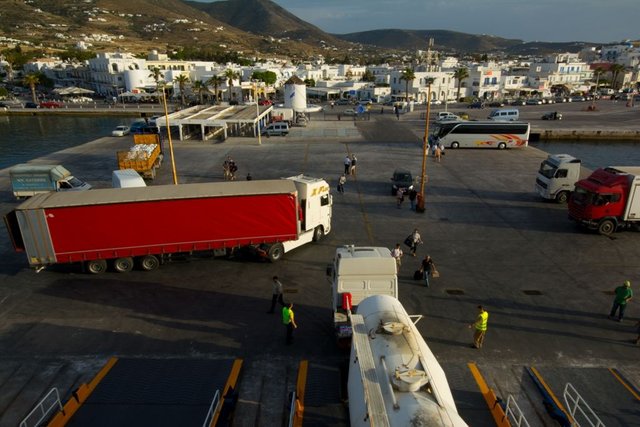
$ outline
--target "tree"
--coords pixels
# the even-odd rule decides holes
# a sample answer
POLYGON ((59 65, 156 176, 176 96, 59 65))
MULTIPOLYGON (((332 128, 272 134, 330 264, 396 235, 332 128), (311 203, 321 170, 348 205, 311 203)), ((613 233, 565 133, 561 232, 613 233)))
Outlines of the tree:
POLYGON ((618 79, 622 72, 623 73, 626 69, 626 67, 621 64, 615 63, 610 66, 609 70, 611 74, 611 84, 613 89, 621 89, 619 88, 623 85, 622 84, 618 84, 618 79))
POLYGON ((213 86, 214 88, 214 94, 215 100, 214 104, 217 104, 219 99, 218 92, 218 88, 226 81, 225 77, 217 76, 213 76, 210 78, 205 82, 207 86, 213 86))
POLYGON ((199 100, 199 104, 204 104, 203 96, 207 89, 207 88, 206 84, 199 80, 196 81, 192 83, 192 90, 193 90, 198 94, 199 100))
POLYGON ((362 81, 369 82, 375 82, 376 80, 375 76, 374 75, 371 71, 367 69, 364 73, 361 79, 362 81))
POLYGON ((598 93, 598 88, 600 80, 600 79, 605 72, 604 68, 600 67, 596 67, 593 72, 595 79, 596 77, 596 82, 594 91, 594 95, 598 93))
MULTIPOLYGON (((160 92, 161 88, 165 82, 164 83, 163 76, 163 75, 161 71, 158 67, 154 67, 151 71, 151 72, 148 77, 150 77, 154 79, 156 86, 156 92, 160 92)), ((162 100, 159 96, 158 100, 161 104, 162 100)), ((164 89, 163 92, 162 90, 164 97, 164 89)))
POLYGON ((456 101, 460 100, 460 96, 462 81, 468 77, 469 77, 469 74, 467 68, 463 67, 461 67, 456 69, 454 73, 454 77, 457 81, 457 88, 456 101))
POLYGON ((310 87, 315 87, 316 83, 317 82, 313 79, 306 79, 304 80, 305 86, 310 87))
POLYGON ((180 93, 181 97, 181 105, 185 106, 185 87, 188 82, 190 82, 190 80, 188 76, 180 74, 174 78, 174 82, 178 84, 179 86, 180 93))
POLYGON ((251 78, 253 80, 258 80, 263 82, 267 84, 268 85, 273 85, 275 84, 277 80, 277 74, 271 71, 267 71, 259 72, 257 71, 252 73, 251 78))
POLYGON ((409 82, 413 82, 415 78, 415 73, 413 69, 409 68, 404 68, 406 69, 402 71, 400 78, 400 80, 404 80, 405 82, 405 101, 407 102, 409 101, 408 90, 409 86, 409 82))
MULTIPOLYGON (((231 69, 227 69, 224 74, 224 75, 228 81, 229 93, 229 98, 231 99, 232 92, 231 89, 233 86, 233 81, 235 78, 239 78, 239 74, 231 69)), ((235 97, 235 94, 232 95, 235 97)))
POLYGON ((23 79, 23 85, 29 87, 31 92, 32 100, 35 103, 37 103, 36 87, 40 82, 38 75, 31 73, 32 74, 27 74, 23 79))

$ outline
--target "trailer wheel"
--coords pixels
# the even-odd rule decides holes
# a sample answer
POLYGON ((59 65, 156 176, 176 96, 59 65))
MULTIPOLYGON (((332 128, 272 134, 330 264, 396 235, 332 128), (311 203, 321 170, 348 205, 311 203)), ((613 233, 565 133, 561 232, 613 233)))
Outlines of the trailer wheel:
POLYGON ((607 236, 611 235, 615 230, 615 224, 612 220, 606 219, 602 221, 601 221, 598 227, 598 230, 599 234, 607 236))
POLYGON ((507 147, 506 143, 502 142, 500 142, 497 147, 497 148, 501 150, 506 148, 507 147))
POLYGON ((284 248, 282 244, 280 243, 275 243, 269 247, 268 254, 269 259, 271 263, 279 261, 283 257, 284 253, 284 248))
POLYGON ((159 259, 154 255, 145 255, 147 256, 140 257, 139 260, 139 264, 140 268, 144 271, 150 271, 154 270, 159 267, 160 263, 159 259))
POLYGON ((318 226, 314 229, 313 239, 314 243, 320 241, 324 236, 323 226, 318 226))
POLYGON ((566 203, 569 197, 569 193, 565 191, 562 191, 556 195, 556 202, 562 204, 566 203))
POLYGON ((86 262, 86 268, 89 273, 94 274, 100 274, 104 273, 107 269, 107 264, 106 260, 92 260, 86 262))
POLYGON ((130 257, 121 257, 123 258, 118 258, 114 260, 113 265, 115 271, 119 273, 125 273, 131 271, 133 268, 133 259, 130 257))

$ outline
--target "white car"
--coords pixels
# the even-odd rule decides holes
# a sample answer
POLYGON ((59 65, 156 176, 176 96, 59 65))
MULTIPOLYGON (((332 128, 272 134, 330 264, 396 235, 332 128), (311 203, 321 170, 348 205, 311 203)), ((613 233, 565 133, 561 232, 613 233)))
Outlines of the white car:
POLYGON ((130 132, 130 128, 127 126, 117 126, 112 132, 112 136, 114 136, 121 137, 129 134, 130 132))
POLYGON ((355 110, 353 109, 348 109, 344 110, 343 114, 349 116, 355 116, 357 114, 355 110))

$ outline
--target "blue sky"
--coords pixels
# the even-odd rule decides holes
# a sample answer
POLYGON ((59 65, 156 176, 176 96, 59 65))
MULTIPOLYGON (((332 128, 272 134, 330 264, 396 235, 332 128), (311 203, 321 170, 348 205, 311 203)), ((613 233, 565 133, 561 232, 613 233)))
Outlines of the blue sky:
MULTIPOLYGON (((327 32, 338 34, 388 28, 411 29, 443 29, 475 34, 486 34, 529 41, 565 41, 614 42, 629 39, 640 40, 640 0, 272 0, 287 11, 327 32)), ((216 0, 197 0, 208 2, 216 0)))

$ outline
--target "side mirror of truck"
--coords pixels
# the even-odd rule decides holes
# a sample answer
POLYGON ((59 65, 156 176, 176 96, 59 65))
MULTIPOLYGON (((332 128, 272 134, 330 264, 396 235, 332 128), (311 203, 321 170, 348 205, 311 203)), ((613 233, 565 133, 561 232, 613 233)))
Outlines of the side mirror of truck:
POLYGON ((330 277, 333 275, 333 266, 332 264, 328 264, 326 268, 326 275, 330 277))

